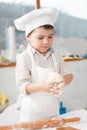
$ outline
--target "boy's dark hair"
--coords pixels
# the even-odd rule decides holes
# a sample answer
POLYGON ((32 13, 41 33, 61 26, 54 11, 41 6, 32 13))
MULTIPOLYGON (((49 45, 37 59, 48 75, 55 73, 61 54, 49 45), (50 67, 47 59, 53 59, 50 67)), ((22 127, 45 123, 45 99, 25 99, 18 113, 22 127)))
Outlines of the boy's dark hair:
MULTIPOLYGON (((55 28, 51 25, 41 25, 43 26, 39 26, 42 27, 47 30, 50 30, 55 28)), ((34 30, 28 34, 27 37, 31 34, 34 30)))
POLYGON ((39 27, 43 27, 45 29, 49 30, 55 28, 51 25, 43 25, 39 27))

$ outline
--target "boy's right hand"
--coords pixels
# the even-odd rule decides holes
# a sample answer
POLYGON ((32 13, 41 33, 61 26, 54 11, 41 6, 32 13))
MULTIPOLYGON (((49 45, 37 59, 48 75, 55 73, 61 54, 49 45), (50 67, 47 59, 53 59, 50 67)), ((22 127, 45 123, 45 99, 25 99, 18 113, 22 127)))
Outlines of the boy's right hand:
POLYGON ((41 85, 41 90, 47 92, 52 93, 54 95, 60 95, 63 90, 63 89, 65 85, 64 81, 60 82, 61 83, 55 82, 50 83, 42 82, 41 85))

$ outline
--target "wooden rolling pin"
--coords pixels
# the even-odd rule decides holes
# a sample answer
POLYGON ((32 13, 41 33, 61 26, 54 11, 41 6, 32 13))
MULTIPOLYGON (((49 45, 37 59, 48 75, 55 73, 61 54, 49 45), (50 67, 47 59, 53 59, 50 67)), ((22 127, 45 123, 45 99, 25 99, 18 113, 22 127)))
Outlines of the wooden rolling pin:
POLYGON ((75 117, 71 118, 59 118, 61 119, 57 118, 52 118, 39 120, 30 122, 24 122, 11 125, 5 126, 0 126, 0 130, 21 130, 22 127, 24 130, 25 130, 29 128, 29 130, 35 130, 45 128, 56 127, 61 126, 66 123, 69 122, 75 122, 80 121, 80 118, 78 117, 75 117))

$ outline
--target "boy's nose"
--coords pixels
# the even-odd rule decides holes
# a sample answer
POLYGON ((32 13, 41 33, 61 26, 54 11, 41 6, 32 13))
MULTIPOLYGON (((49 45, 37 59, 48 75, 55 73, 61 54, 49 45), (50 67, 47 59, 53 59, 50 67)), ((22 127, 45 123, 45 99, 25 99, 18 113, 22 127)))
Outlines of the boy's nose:
POLYGON ((48 39, 44 39, 43 42, 44 44, 48 44, 48 39))

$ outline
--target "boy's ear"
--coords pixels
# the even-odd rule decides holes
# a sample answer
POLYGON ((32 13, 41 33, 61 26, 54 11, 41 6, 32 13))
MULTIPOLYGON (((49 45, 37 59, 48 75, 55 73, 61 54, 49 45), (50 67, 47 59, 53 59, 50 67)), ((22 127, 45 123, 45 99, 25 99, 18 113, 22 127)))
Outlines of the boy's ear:
POLYGON ((28 35, 24 37, 27 38, 25 39, 29 40, 29 35, 28 35))

